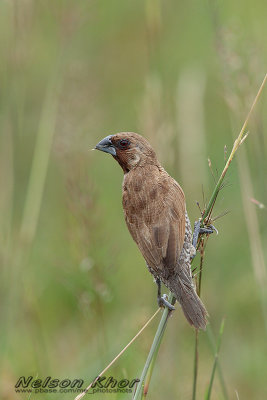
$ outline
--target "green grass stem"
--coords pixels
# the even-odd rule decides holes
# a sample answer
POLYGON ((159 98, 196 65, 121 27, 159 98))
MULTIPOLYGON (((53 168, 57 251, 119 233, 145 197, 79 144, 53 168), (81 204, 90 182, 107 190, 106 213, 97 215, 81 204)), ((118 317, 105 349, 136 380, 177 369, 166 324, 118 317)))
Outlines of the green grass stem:
POLYGON ((233 159, 236 152, 242 143, 243 143, 247 136, 245 132, 249 120, 252 113, 266 82, 267 78, 267 73, 264 78, 256 96, 249 111, 238 136, 233 145, 232 150, 225 164, 224 168, 216 185, 209 201, 206 209, 202 217, 202 224, 205 220, 208 216, 208 220, 209 220, 216 200, 226 174, 229 167, 233 159))
MULTIPOLYGON (((218 375, 222 391, 224 399, 227 400, 229 399, 229 397, 222 369, 219 359, 217 361, 217 367, 218 375)), ((210 325, 208 325, 207 328, 207 335, 213 351, 215 356, 216 353, 216 344, 214 335, 210 325)))
MULTIPOLYGON (((161 342, 167 325, 168 317, 170 314, 169 308, 165 308, 158 326, 154 339, 147 358, 146 362, 141 375, 133 400, 137 400, 139 399, 143 389, 145 389, 145 394, 143 390, 143 392, 146 396, 148 389, 147 385, 144 387, 144 382, 151 364, 154 366, 161 342)), ((172 304, 174 296, 171 291, 168 296, 168 301, 172 304)), ((152 366, 149 375, 149 380, 145 383, 149 384, 153 370, 152 366)))
POLYGON ((211 393, 214 379, 216 369, 218 362, 218 358, 221 345, 222 335, 223 335, 225 319, 223 319, 221 323, 218 340, 217 343, 213 366, 210 380, 209 385, 205 398, 205 400, 210 400, 211 393))

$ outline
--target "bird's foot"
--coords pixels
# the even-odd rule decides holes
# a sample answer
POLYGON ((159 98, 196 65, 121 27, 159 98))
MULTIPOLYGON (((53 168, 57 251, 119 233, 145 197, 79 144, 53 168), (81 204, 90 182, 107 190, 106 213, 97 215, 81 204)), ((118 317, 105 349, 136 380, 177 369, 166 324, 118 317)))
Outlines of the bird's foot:
POLYGON ((195 222, 194 227, 193 238, 192 243, 196 250, 199 235, 202 234, 206 234, 208 235, 214 233, 215 231, 217 235, 218 234, 218 230, 212 225, 211 224, 207 226, 201 227, 201 223, 200 218, 199 220, 195 222))
POLYGON ((211 234, 215 232, 216 232, 217 236, 218 235, 218 231, 214 226, 210 224, 211 225, 209 225, 205 227, 201 227, 199 231, 199 234, 211 234))
POLYGON ((158 303, 159 307, 165 307, 169 309, 171 311, 175 310, 175 307, 167 300, 168 298, 169 297, 165 294, 162 295, 164 296, 158 297, 158 303))

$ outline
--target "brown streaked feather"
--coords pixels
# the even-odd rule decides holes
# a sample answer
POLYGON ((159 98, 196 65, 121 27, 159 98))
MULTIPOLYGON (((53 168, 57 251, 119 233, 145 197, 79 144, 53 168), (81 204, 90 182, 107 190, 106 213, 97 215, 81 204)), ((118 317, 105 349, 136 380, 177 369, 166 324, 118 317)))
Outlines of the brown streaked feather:
POLYGON ((168 275, 172 273, 177 265, 178 260, 183 246, 185 233, 185 201, 183 192, 177 182, 169 176, 163 168, 153 165, 148 165, 145 167, 138 167, 134 169, 134 173, 130 172, 125 175, 123 186, 123 204, 126 222, 129 230, 133 238, 136 242, 147 263, 155 272, 165 270, 164 274, 168 275))

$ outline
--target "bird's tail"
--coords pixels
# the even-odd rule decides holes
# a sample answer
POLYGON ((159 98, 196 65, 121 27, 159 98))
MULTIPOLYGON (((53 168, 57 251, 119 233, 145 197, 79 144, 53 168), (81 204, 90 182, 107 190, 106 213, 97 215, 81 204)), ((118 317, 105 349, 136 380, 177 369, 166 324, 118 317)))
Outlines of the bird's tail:
POLYGON ((181 279, 179 279, 178 290, 175 290, 177 299, 181 305, 183 311, 185 316, 190 324, 194 326, 197 329, 201 329, 205 330, 207 322, 207 318, 208 314, 206 308, 197 294, 195 289, 193 285, 188 285, 188 283, 181 279))

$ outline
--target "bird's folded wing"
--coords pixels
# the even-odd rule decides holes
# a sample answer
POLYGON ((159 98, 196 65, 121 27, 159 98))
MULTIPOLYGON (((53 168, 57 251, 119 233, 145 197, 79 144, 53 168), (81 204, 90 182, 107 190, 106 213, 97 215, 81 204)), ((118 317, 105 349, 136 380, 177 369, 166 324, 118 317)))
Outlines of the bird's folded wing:
POLYGON ((157 191, 157 195, 152 198, 145 191, 138 194, 138 198, 142 197, 143 203, 146 206, 136 211, 134 218, 127 218, 127 212, 125 216, 129 230, 137 244, 147 263, 150 267, 156 270, 166 269, 172 272, 177 263, 183 246, 185 233, 185 201, 183 192, 181 188, 175 180, 169 177, 162 183, 158 183, 153 189, 157 191))

